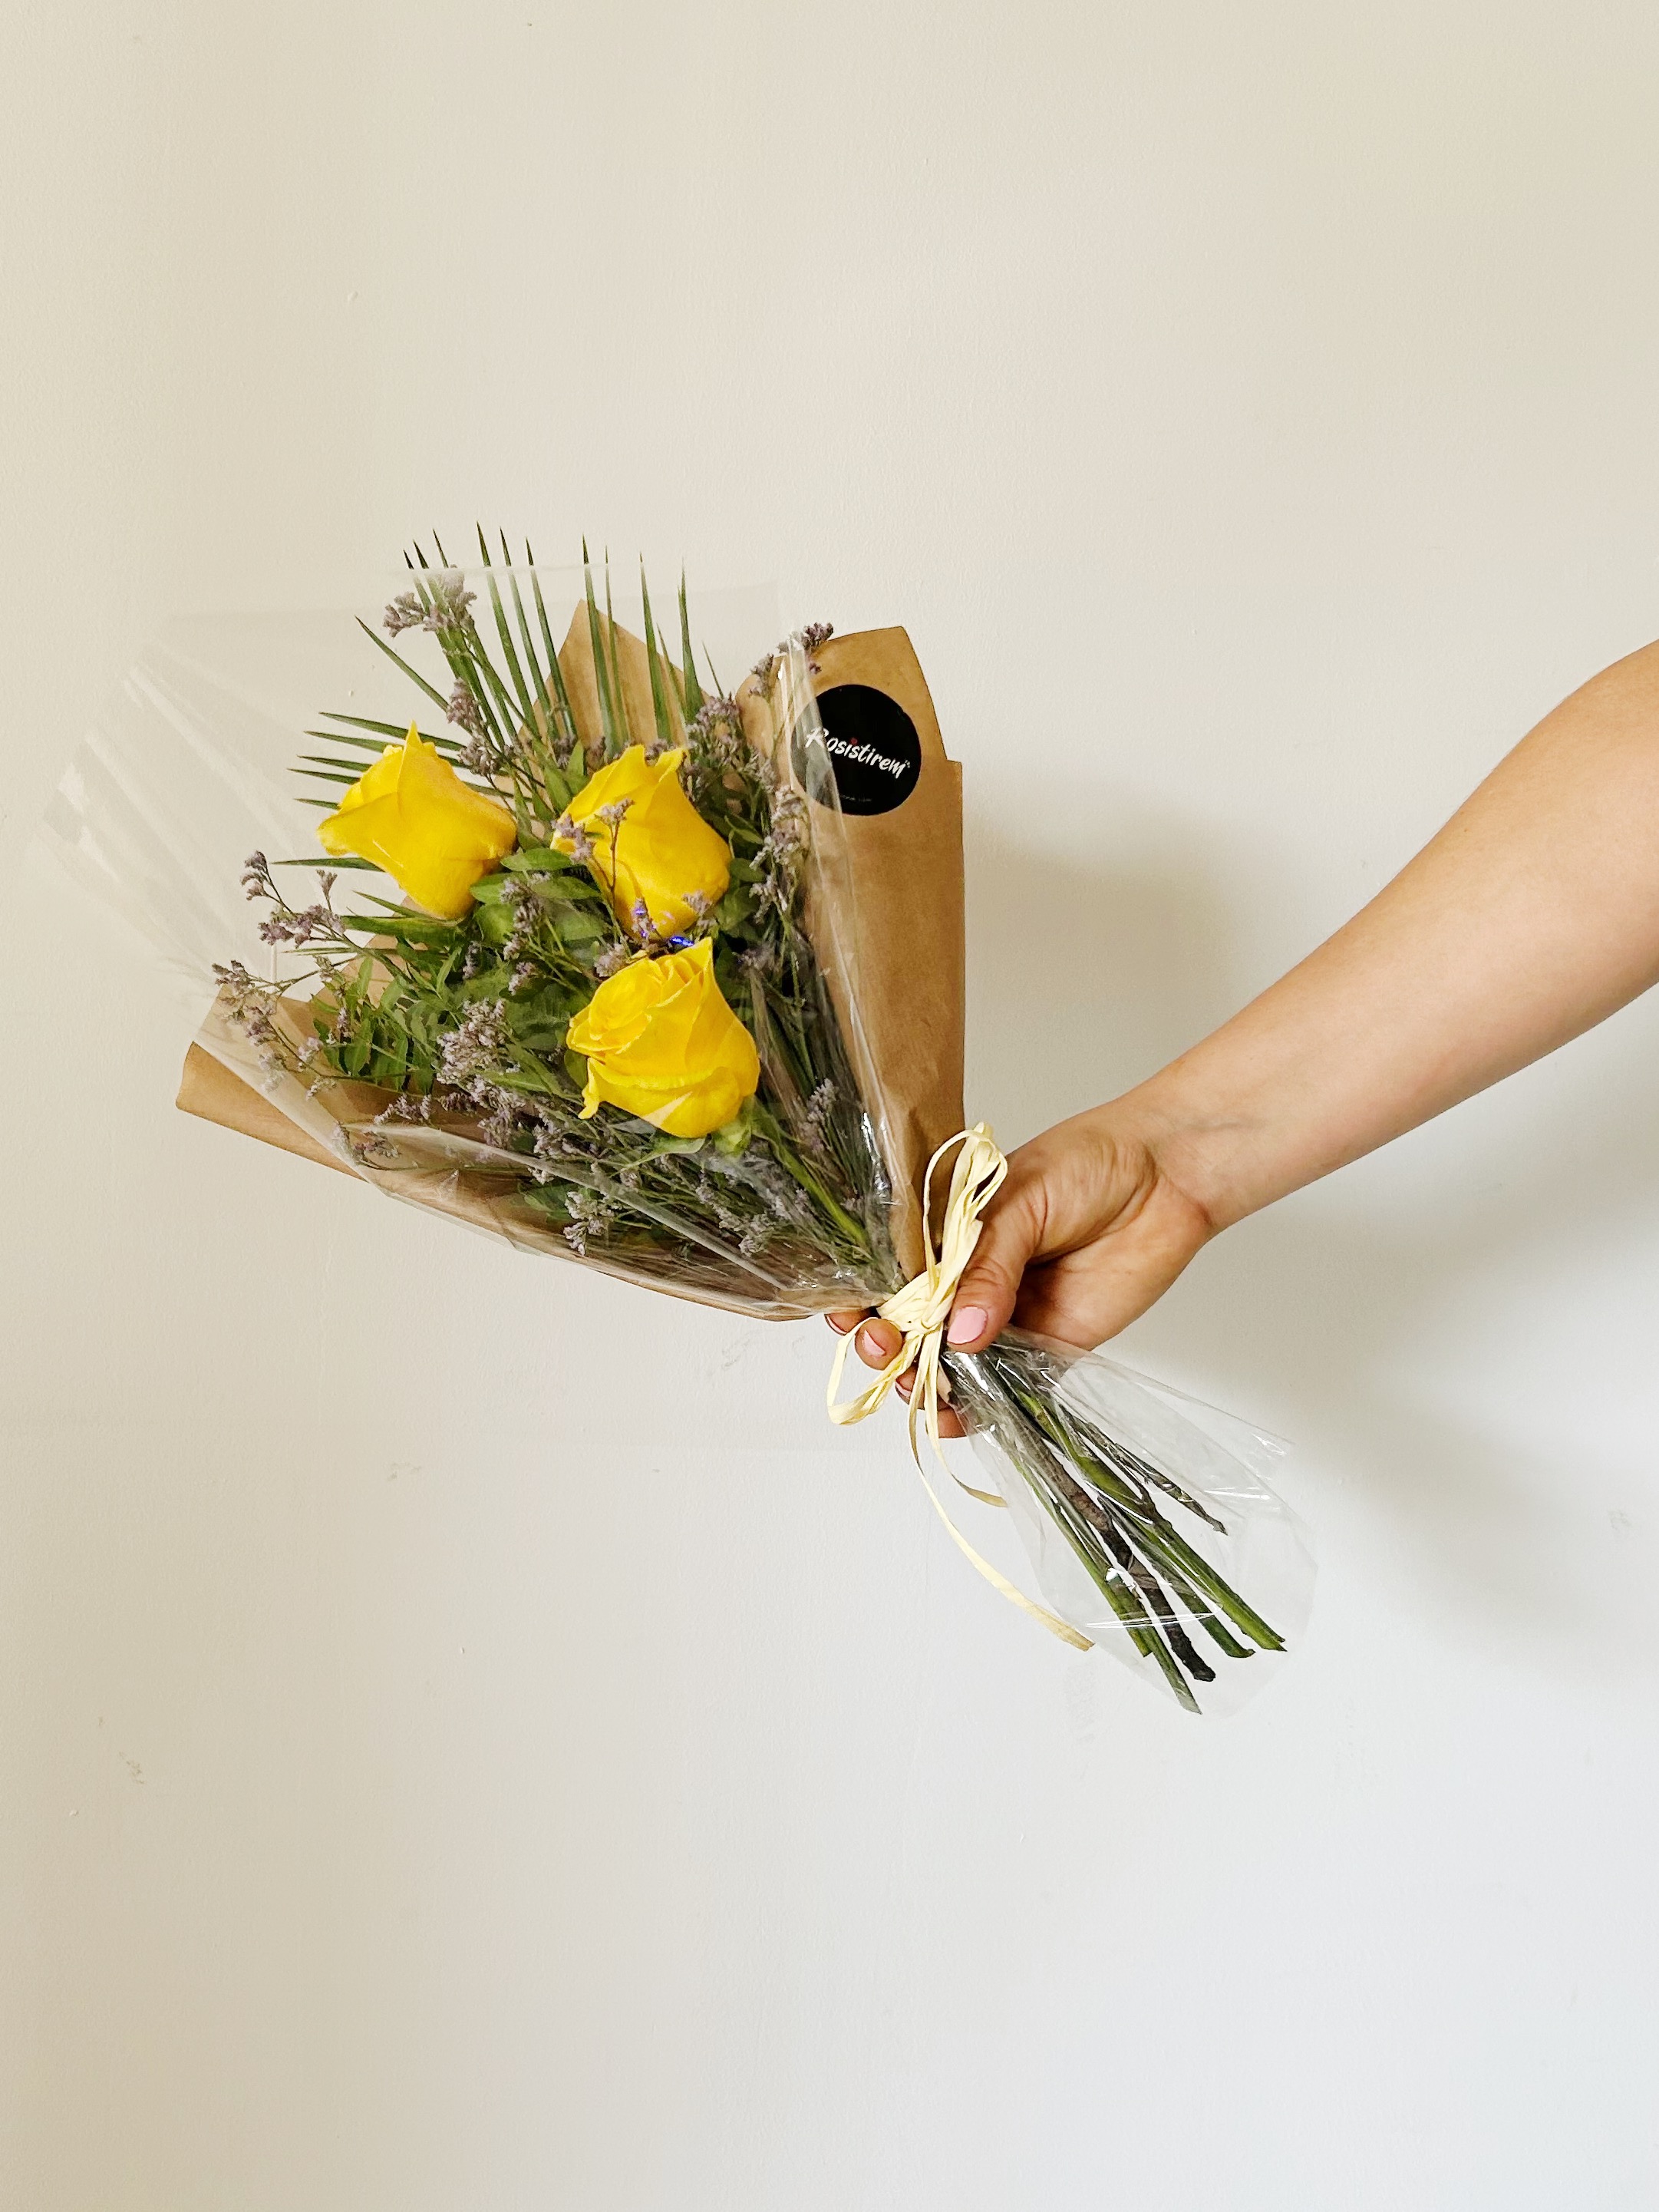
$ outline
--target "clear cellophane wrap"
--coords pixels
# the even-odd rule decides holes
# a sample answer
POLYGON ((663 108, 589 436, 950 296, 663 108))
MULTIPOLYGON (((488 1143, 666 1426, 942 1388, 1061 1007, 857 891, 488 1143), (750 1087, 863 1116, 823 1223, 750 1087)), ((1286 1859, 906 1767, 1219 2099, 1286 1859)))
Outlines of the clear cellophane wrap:
MULTIPOLYGON (((595 1267, 671 1294, 769 1319, 880 1304, 924 1267, 921 1181, 930 1155, 963 1126, 964 945, 961 771, 946 753, 922 671, 905 631, 894 628, 786 647, 735 690, 744 741, 798 798, 809 835, 800 921, 830 1006, 860 1126, 842 1152, 857 1163, 862 1241, 824 1249, 786 1230, 768 1244, 700 1217, 693 1242, 662 1209, 663 1236, 579 1241, 548 1214, 526 1165, 461 1114, 396 1122, 386 1088, 337 1077, 318 1082, 292 1065, 313 1024, 303 995, 283 996, 276 1015, 291 1047, 278 1066, 236 1023, 234 1000, 215 994, 184 1060, 179 1107, 534 1252, 595 1267), (901 801, 866 813, 838 805, 833 703, 854 689, 896 707, 915 748, 901 801)), ((1075 1644, 1100 1643, 1195 1710, 1228 1711, 1272 1673, 1307 1618, 1313 1571, 1297 1523, 1263 1479, 1279 1449, 1272 1440, 1102 1358, 1010 1333, 985 1354, 945 1354, 943 1372, 995 1488, 971 1494, 1011 1507, 1050 1623, 1075 1644)), ((256 952, 231 893, 246 847, 303 855, 311 825, 289 785, 310 684, 338 684, 398 720, 395 678, 364 647, 347 663, 335 641, 352 629, 343 615, 327 633, 316 616, 196 634, 148 655, 87 739, 53 805, 47 835, 65 864, 161 950, 176 977, 200 992, 209 958, 256 952), (287 684, 263 688, 250 671, 278 665, 287 684)), ((594 647, 605 655, 637 730, 661 709, 645 643, 631 629, 594 622, 579 600, 556 659, 583 744, 597 752, 602 710, 594 647)), ((782 1136, 807 1139, 810 1108, 782 1061, 769 1062, 760 994, 744 1014, 760 1037, 766 1105, 782 1136)), ((678 738, 687 719, 679 672, 666 687, 678 738)), ((714 1162, 724 1176, 743 1176, 742 1155, 714 1162)), ((763 1159, 747 1194, 769 1190, 763 1159)))

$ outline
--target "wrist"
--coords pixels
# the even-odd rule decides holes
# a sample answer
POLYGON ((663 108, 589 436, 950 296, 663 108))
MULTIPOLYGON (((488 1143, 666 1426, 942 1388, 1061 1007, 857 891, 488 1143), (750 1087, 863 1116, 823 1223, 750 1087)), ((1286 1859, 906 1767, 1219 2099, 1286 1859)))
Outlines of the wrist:
POLYGON ((1251 1117, 1201 1097, 1183 1079, 1178 1062, 1121 1097, 1107 1109, 1121 1128, 1126 1121, 1135 1129, 1160 1177, 1188 1202, 1212 1236, 1257 1210, 1273 1194, 1258 1190, 1250 1167, 1260 1149, 1260 1133, 1251 1117))

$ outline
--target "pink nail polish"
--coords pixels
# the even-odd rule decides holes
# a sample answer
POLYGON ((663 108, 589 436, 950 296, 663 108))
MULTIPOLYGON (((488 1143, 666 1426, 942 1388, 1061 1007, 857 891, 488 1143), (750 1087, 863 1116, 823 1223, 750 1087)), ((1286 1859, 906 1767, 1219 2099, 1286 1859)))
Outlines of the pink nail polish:
POLYGON ((972 1342, 982 1334, 987 1326, 988 1316, 984 1310, 974 1308, 964 1308, 953 1312, 947 1328, 946 1342, 952 1346, 972 1342))

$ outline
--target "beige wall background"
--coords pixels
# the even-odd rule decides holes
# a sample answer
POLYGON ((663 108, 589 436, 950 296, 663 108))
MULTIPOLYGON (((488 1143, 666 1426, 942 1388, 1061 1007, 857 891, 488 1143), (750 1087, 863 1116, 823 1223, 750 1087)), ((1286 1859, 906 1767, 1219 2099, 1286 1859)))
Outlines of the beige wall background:
POLYGON ((1375 890, 1528 724, 1590 672, 1659 630, 1659 21, 1637 2, 938 5, 169 4, 12 7, 0 265, 9 392, 3 411, 3 1280, 0 1282, 0 2196, 30 2212, 988 2212, 1157 2203, 1164 2212, 1542 2212, 1653 2205, 1659 1564, 1659 1005, 1641 1003, 1552 1062, 1227 1237, 1127 1340, 1129 1358, 1291 1434, 1324 1581, 1301 1666, 1236 1723, 1186 1725, 1121 1672, 1052 1646, 984 1590, 943 1539, 888 1427, 840 1437, 822 1421, 823 1332, 744 1324, 521 1261, 172 1112, 179 1019, 150 973, 30 858, 32 825, 98 701, 166 614, 359 599, 414 531, 497 520, 568 559, 583 531, 720 582, 777 576, 791 614, 910 627, 969 781, 973 1102, 1011 1140, 1140 1076, 1264 984, 1375 890))

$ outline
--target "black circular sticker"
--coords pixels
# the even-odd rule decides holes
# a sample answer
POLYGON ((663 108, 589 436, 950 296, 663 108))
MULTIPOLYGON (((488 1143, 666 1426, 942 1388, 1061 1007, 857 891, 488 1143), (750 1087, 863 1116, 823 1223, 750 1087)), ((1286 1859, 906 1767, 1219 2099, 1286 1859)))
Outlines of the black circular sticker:
POLYGON ((831 687, 818 696, 817 703, 842 812, 857 816, 879 815, 898 807, 914 791, 921 773, 921 749, 915 726, 901 706, 885 693, 866 684, 848 684, 831 687))

